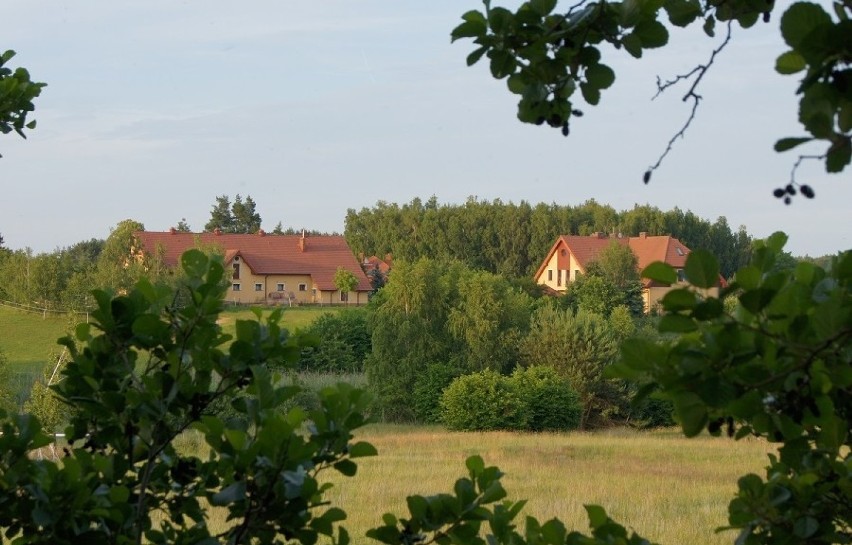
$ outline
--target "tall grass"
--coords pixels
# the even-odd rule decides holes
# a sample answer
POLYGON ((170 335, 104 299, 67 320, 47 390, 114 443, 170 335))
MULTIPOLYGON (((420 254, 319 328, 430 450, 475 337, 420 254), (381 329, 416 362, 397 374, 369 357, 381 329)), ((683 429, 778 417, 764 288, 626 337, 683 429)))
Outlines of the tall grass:
POLYGON ((485 433, 449 433, 438 427, 369 426, 358 438, 372 442, 379 449, 379 457, 359 460, 359 472, 353 479, 331 478, 336 484, 328 498, 350 514, 345 524, 358 544, 370 542, 362 536, 367 529, 379 525, 382 513, 406 514, 405 497, 414 493, 427 495, 451 490, 456 479, 465 474, 464 459, 471 454, 480 453, 489 465, 498 465, 506 474, 504 484, 511 499, 529 499, 524 512, 542 520, 559 517, 570 529, 589 530, 583 504, 602 504, 612 517, 650 539, 663 544, 688 544, 693 545, 731 543, 735 536, 729 533, 715 534, 713 529, 726 525, 727 504, 735 492, 737 478, 745 473, 762 471, 770 446, 757 440, 735 442, 726 438, 701 437, 687 440, 675 432, 637 432, 626 430, 592 433, 551 434, 485 433))

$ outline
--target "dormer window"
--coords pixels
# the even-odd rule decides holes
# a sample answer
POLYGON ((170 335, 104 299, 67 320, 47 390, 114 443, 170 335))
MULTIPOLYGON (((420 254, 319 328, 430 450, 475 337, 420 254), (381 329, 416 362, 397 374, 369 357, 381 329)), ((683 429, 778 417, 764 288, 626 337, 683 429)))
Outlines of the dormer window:
POLYGON ((681 257, 685 255, 682 249, 681 248, 676 246, 675 249, 676 252, 678 256, 682 256, 681 257))

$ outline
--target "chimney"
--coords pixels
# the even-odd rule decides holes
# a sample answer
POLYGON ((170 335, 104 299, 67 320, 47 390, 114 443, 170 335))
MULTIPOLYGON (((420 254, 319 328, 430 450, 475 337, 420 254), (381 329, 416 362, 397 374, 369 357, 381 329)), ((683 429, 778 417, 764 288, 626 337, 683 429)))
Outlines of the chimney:
POLYGON ((220 236, 222 233, 221 229, 219 229, 218 227, 214 229, 213 234, 216 236, 220 236))
POLYGON ((261 238, 262 237, 266 235, 266 233, 263 229, 259 229, 258 234, 261 238))
POLYGON ((304 252, 306 247, 306 242, 305 231, 303 228, 301 237, 298 244, 299 246, 300 252, 304 252))
POLYGON ((169 231, 171 235, 172 234, 173 235, 177 233, 177 231, 175 227, 171 227, 169 231))

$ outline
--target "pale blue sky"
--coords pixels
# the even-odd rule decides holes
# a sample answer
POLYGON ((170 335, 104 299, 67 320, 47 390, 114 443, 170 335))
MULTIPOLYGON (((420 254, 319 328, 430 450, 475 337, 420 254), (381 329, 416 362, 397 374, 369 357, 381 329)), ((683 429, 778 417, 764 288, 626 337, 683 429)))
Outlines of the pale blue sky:
POLYGON ((134 218, 151 230, 166 230, 184 217, 195 230, 203 228, 216 194, 251 194, 268 230, 280 220, 286 226, 343 231, 346 209, 436 195, 441 203, 462 203, 470 194, 486 199, 577 204, 591 198, 620 210, 644 202, 665 209, 677 206, 712 220, 723 214, 734 228, 743 223, 756 237, 786 229, 792 253, 818 255, 850 248, 852 185, 851 172, 827 177, 816 162, 801 168, 800 179, 813 185, 818 198, 786 207, 771 196, 772 189, 786 183, 795 156, 771 151, 777 137, 799 135, 795 78, 774 74, 774 58, 783 50, 775 21, 746 32, 739 29, 700 89, 705 98, 696 122, 647 187, 640 178, 689 113, 677 88, 652 103, 656 79, 686 71, 706 57, 717 42, 696 31, 675 31, 672 47, 651 52, 638 62, 622 52, 607 52, 618 79, 596 108, 577 103, 587 114, 574 122, 568 139, 555 130, 521 124, 515 118, 515 97, 488 75, 486 64, 465 68, 470 42, 450 43, 449 34, 464 10, 481 7, 479 1, 439 0, 423 2, 329 0, 324 2, 258 1, 250 2, 150 0, 143 2, 6 0, 3 7, 4 31, 0 47, 18 51, 14 63, 30 68, 33 78, 49 84, 37 104, 38 129, 26 141, 10 136, 0 139, 0 185, 3 191, 0 228, 8 247, 47 251, 93 237, 104 238, 121 219, 134 218))

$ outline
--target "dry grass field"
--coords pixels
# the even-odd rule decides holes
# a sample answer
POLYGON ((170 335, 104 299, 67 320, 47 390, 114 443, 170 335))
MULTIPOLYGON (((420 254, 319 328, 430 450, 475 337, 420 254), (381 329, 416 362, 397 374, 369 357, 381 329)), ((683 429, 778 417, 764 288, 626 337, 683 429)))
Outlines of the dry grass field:
POLYGON ((352 479, 333 478, 337 485, 330 492, 329 499, 350 513, 346 523, 355 543, 369 543, 363 532, 379 523, 383 512, 405 515, 405 496, 415 493, 426 495, 450 491, 455 480, 465 474, 464 459, 478 452, 488 465, 498 465, 506 475, 502 480, 510 498, 530 500, 521 516, 532 515, 541 521, 557 516, 570 528, 587 531, 588 525, 583 504, 601 504, 613 518, 651 540, 668 545, 694 545, 732 543, 737 535, 731 531, 715 535, 714 529, 727 523, 727 504, 735 492, 737 477, 749 472, 761 474, 771 447, 759 440, 732 441, 726 438, 701 437, 687 440, 676 431, 640 432, 621 430, 592 433, 551 434, 485 433, 451 433, 435 427, 380 426, 367 427, 358 438, 372 442, 379 449, 379 457, 360 460, 358 474, 352 479))

